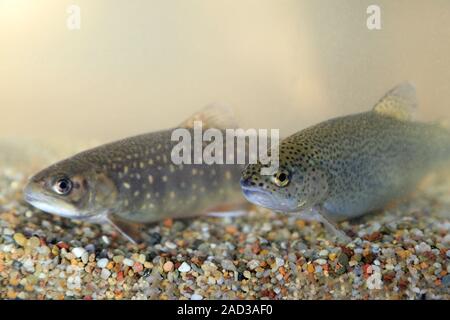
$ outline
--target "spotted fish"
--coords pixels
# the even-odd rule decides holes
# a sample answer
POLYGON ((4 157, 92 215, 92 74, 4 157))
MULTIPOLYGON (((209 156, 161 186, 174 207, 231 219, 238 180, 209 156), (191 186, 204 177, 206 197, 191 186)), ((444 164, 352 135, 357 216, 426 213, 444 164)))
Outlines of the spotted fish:
MULTIPOLYGON (((174 164, 171 160, 171 151, 178 142, 171 139, 173 129, 136 136, 100 146, 80 153, 47 168, 32 177, 24 190, 25 200, 34 206, 44 211, 65 217, 99 223, 110 223, 132 241, 137 238, 132 229, 133 224, 149 223, 168 218, 179 218, 195 216, 213 212, 236 210, 248 203, 242 195, 239 185, 240 173, 245 165, 231 164, 174 164)), ((193 136, 193 124, 195 120, 202 121, 204 128, 235 128, 236 124, 228 108, 213 106, 203 110, 184 122, 178 127, 187 128, 193 136)))
POLYGON ((332 229, 336 220, 353 218, 384 207, 392 200, 396 199, 410 192, 427 172, 448 160, 450 156, 450 132, 442 126, 412 121, 412 112, 417 106, 415 90, 411 84, 404 83, 389 91, 374 107, 371 111, 332 119, 307 128, 284 139, 279 146, 279 170, 271 176, 260 175, 262 164, 249 164, 243 172, 241 179, 241 187, 246 198, 253 203, 280 212, 305 212, 315 219, 319 219, 332 229))

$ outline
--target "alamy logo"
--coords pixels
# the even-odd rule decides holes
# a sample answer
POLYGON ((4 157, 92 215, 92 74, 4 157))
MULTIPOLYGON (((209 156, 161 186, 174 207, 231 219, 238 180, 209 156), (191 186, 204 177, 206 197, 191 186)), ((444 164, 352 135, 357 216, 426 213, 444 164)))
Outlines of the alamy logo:
POLYGON ((68 16, 66 21, 66 25, 69 30, 77 30, 81 29, 81 8, 77 5, 69 5, 66 10, 68 16))
POLYGON ((370 30, 380 30, 381 28, 381 11, 380 6, 376 5, 371 5, 367 7, 366 13, 369 14, 369 15, 366 22, 367 28, 370 30))
POLYGON ((193 129, 179 128, 173 130, 171 136, 172 141, 180 142, 174 146, 171 152, 171 159, 174 164, 253 164, 260 163, 264 166, 261 169, 261 175, 271 175, 278 171, 279 163, 279 129, 270 129, 270 141, 267 129, 229 129, 221 130, 213 128, 209 128, 203 131, 203 125, 201 121, 194 121, 193 129))

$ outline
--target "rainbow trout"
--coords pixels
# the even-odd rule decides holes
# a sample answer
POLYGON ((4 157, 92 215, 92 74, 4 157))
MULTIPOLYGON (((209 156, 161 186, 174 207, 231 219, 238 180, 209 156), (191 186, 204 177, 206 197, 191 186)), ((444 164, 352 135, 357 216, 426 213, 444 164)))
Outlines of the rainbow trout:
MULTIPOLYGON (((215 212, 220 212, 240 209, 247 202, 242 195, 239 185, 240 174, 245 165, 231 164, 174 164, 171 160, 171 151, 179 141, 172 141, 171 136, 173 129, 140 135, 100 146, 83 152, 48 167, 31 178, 24 190, 25 200, 34 206, 46 212, 65 217, 97 223, 110 223, 132 242, 138 237, 132 225, 155 222, 167 218, 183 218, 215 212)), ((178 127, 187 128, 192 133, 194 120, 202 121, 204 128, 231 128, 236 126, 230 114, 223 108, 209 107, 187 120, 178 127)))
POLYGON ((412 85, 406 83, 396 87, 387 93, 374 107, 372 111, 331 119, 296 133, 283 140, 279 146, 279 170, 271 176, 260 175, 261 164, 249 164, 241 176, 241 187, 246 198, 253 203, 280 212, 301 212, 311 214, 312 219, 318 219, 334 230, 333 221, 353 218, 384 207, 387 203, 410 192, 429 170, 449 159, 450 155, 450 132, 442 126, 411 121, 411 112, 417 107, 415 90, 412 85))

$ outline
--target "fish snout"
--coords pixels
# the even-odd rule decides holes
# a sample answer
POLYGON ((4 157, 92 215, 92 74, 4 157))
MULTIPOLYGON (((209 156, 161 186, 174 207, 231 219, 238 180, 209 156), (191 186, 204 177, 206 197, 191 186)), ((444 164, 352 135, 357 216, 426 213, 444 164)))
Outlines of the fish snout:
POLYGON ((241 187, 251 187, 252 185, 252 181, 251 177, 243 177, 245 176, 241 177, 240 182, 241 187))

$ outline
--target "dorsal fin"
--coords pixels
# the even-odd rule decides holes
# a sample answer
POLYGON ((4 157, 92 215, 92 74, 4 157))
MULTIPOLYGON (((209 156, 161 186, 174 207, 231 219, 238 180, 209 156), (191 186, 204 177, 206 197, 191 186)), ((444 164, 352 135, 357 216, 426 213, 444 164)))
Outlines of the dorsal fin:
POLYGON ((238 128, 238 124, 230 107, 222 104, 212 104, 207 106, 184 121, 178 127, 188 128, 192 128, 194 124, 194 121, 202 121, 203 128, 218 128, 216 129, 238 128))
POLYGON ((415 87, 409 82, 405 82, 397 86, 392 89, 374 106, 373 111, 382 115, 391 117, 395 118, 399 120, 408 121, 412 120, 413 114, 417 106, 417 100, 415 87))

